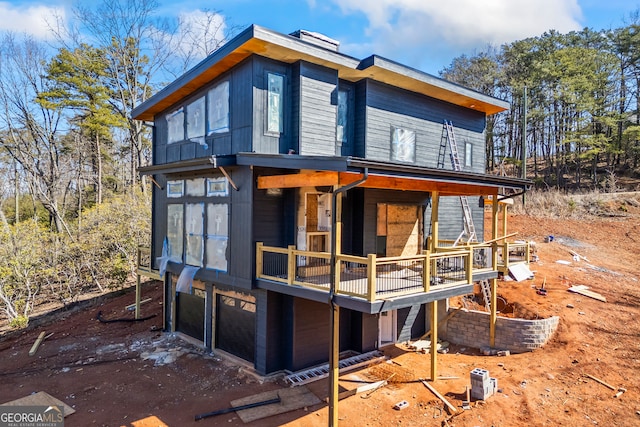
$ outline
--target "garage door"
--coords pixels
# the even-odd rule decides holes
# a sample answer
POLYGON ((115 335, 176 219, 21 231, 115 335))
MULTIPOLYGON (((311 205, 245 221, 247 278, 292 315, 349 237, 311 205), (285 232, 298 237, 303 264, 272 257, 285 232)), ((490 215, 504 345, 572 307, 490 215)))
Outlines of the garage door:
POLYGON ((179 292, 176 294, 176 330, 204 342, 204 322, 205 300, 202 296, 179 292))
POLYGON ((217 294, 216 309, 216 347, 228 352, 250 362, 254 362, 255 336, 255 303, 228 296, 217 294))

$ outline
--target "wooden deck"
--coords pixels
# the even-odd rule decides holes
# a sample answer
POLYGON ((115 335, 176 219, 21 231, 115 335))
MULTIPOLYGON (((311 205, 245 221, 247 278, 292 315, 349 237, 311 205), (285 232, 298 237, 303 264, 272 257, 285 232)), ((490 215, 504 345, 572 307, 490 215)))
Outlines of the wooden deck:
MULTIPOLYGON (((472 284, 479 274, 495 272, 491 267, 491 245, 476 244, 462 247, 442 247, 435 253, 427 251, 420 255, 400 257, 378 257, 372 254, 367 257, 347 255, 336 255, 336 293, 365 299, 370 302, 400 296, 433 291, 465 284, 472 284)), ((256 272, 257 278, 329 292, 331 280, 331 255, 326 252, 299 251, 293 246, 286 248, 268 247, 258 242, 256 254, 257 266, 256 272)))

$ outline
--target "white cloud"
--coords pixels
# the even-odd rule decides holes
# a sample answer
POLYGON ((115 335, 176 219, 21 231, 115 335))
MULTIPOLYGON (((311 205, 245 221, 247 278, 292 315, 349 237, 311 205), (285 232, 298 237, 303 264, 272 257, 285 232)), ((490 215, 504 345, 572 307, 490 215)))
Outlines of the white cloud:
POLYGON ((460 53, 484 48, 488 45, 498 45, 528 37, 537 36, 551 29, 563 32, 580 29, 581 10, 576 0, 448 0, 444 2, 431 0, 332 0, 345 14, 360 13, 365 15, 369 23, 366 33, 375 48, 374 52, 392 59, 400 57, 412 57, 409 65, 422 66, 426 58, 420 56, 440 55, 448 51, 452 53, 460 53))
POLYGON ((59 17, 64 21, 66 15, 64 8, 47 6, 42 4, 26 6, 26 5, 17 6, 7 2, 0 2, 0 31, 9 31, 19 33, 26 33, 40 39, 46 39, 52 36, 49 29, 59 17))

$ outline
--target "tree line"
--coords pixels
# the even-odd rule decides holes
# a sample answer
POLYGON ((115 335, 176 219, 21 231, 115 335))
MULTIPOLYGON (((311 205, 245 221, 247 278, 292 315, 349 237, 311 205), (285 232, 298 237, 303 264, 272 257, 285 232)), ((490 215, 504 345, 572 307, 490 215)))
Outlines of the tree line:
POLYGON ((149 184, 137 175, 137 167, 151 163, 151 128, 131 117, 132 109, 218 47, 237 30, 226 22, 218 12, 209 10, 170 19, 161 17, 156 0, 101 0, 86 6, 76 6, 69 21, 53 15, 48 22, 51 38, 43 42, 27 34, 3 33, 0 37, 0 314, 17 327, 26 324, 30 312, 38 301, 58 300, 66 305, 84 292, 122 286, 135 270, 137 245, 149 245, 150 209, 149 184))
POLYGON ((587 28, 565 34, 550 31, 538 36, 502 45, 499 49, 490 47, 477 54, 459 56, 440 72, 440 76, 484 93, 510 102, 511 110, 488 118, 486 140, 487 167, 490 172, 522 176, 523 166, 527 176, 540 187, 573 190, 593 189, 615 191, 622 176, 637 176, 640 156, 640 17, 636 11, 631 17, 631 23, 621 28, 597 31, 587 28))

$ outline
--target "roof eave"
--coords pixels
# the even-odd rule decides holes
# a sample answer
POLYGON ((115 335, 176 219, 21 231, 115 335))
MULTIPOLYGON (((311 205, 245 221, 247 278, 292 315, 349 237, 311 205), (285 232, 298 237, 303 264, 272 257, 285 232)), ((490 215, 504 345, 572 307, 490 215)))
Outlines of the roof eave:
POLYGON ((301 60, 337 69, 339 78, 354 82, 368 78, 458 105, 490 115, 509 109, 509 103, 471 90, 404 65, 374 55, 361 60, 256 25, 252 25, 210 55, 193 68, 134 109, 131 114, 134 119, 152 121, 155 116, 196 91, 244 60, 252 55, 259 55, 288 63, 293 63, 301 60))

